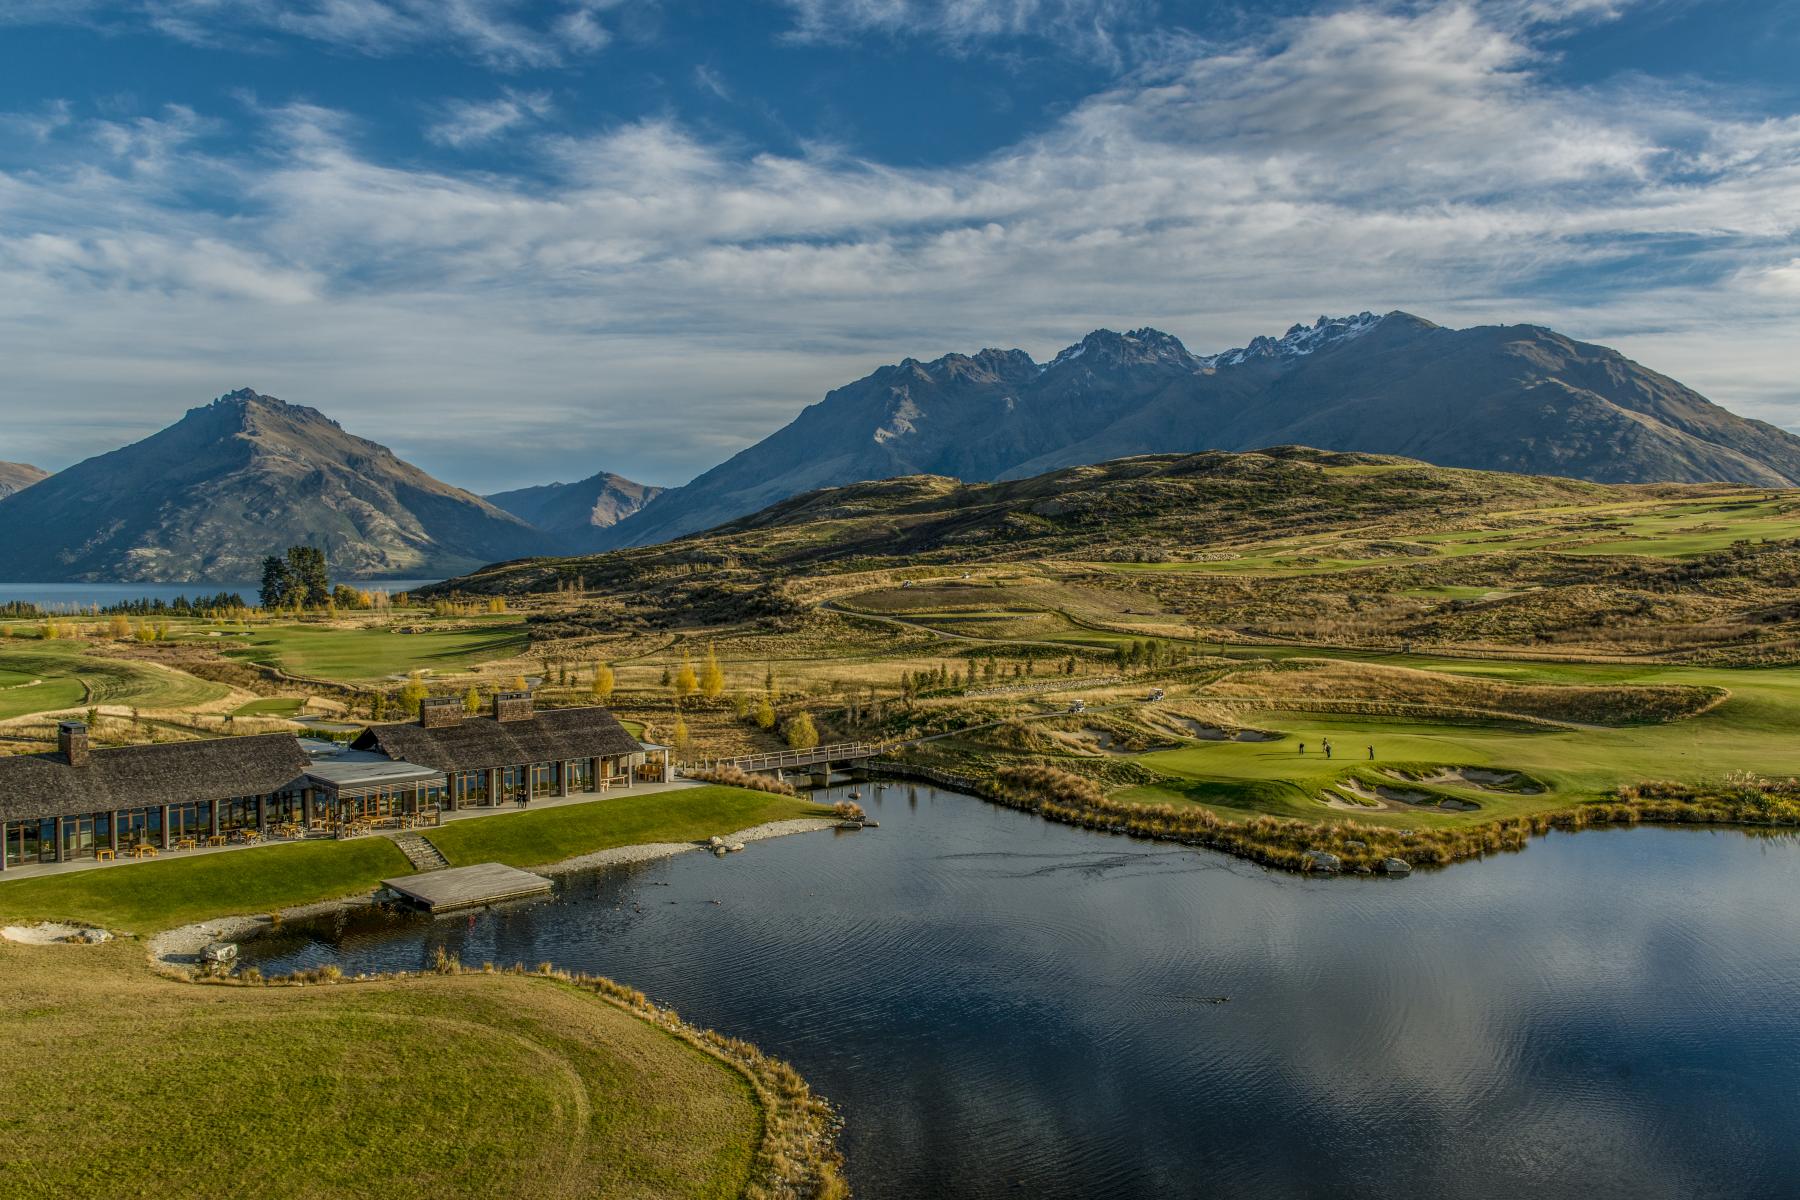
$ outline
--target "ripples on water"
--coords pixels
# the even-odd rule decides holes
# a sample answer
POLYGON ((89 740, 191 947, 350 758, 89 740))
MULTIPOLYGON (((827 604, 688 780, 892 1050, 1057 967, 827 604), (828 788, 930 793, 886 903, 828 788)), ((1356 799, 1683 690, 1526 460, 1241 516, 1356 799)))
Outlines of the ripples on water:
POLYGON ((793 1063, 844 1111, 851 1182, 861 1198, 1162 1196, 1749 1197, 1800 1195, 1800 926, 1793 917, 1800 846, 1722 831, 1640 829, 1551 836, 1518 853, 1407 880, 1296 878, 1211 854, 1071 829, 953 794, 903 786, 864 795, 881 830, 780 838, 724 859, 697 855, 566 879, 549 902, 436 920, 365 912, 288 930, 246 956, 272 973, 334 960, 348 971, 428 967, 439 946, 471 965, 551 962, 628 981, 692 1020, 750 1040, 793 1063))

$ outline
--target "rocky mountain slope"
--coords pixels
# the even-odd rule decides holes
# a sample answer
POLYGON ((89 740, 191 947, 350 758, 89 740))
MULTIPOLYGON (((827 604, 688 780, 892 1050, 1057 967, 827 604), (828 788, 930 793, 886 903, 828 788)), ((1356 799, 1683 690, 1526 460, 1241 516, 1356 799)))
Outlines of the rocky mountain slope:
POLYGON ((0 461, 0 499, 23 489, 47 477, 48 473, 37 467, 29 464, 0 461))
POLYGON ((594 548, 595 534, 630 516, 663 493, 664 488, 636 483, 617 474, 603 471, 576 483, 554 483, 487 495, 488 502, 545 532, 572 552, 594 548))
POLYGON ((1396 311, 1328 319, 1215 355, 1195 356, 1174 337, 1156 330, 1096 331, 1042 365, 1018 349, 903 361, 830 393, 776 433, 621 521, 600 538, 605 546, 644 545, 708 528, 811 489, 922 472, 978 481, 1021 477, 1064 466, 1132 455, 1291 444, 1402 455, 1448 466, 1561 475, 1606 482, 1729 481, 1779 487, 1800 482, 1800 437, 1726 411, 1679 383, 1608 350, 1535 326, 1487 326, 1454 330, 1396 311))
POLYGON ((262 556, 300 542, 321 547, 336 576, 372 578, 447 574, 555 548, 544 534, 476 496, 438 481, 378 444, 353 436, 317 411, 243 389, 188 412, 180 421, 143 441, 82 462, 0 501, 0 578, 13 580, 244 581, 256 579, 262 556))

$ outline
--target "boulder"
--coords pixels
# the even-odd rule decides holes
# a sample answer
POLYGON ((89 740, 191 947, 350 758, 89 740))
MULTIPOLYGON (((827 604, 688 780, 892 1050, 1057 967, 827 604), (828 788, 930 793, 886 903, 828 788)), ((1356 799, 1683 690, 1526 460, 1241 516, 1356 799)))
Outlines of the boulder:
POLYGON ((1405 876, 1411 874, 1412 866, 1404 860, 1398 858, 1390 857, 1383 860, 1381 867, 1382 871, 1391 876, 1405 876))
POLYGON ((1329 873, 1336 873, 1342 869, 1341 859, 1336 855, 1322 850, 1315 849, 1304 852, 1305 870, 1329 873))

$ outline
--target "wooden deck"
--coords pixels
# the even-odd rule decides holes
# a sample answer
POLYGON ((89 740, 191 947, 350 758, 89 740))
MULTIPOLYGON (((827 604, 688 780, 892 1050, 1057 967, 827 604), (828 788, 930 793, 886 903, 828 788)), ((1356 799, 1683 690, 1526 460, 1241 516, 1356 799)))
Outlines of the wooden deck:
POLYGON ((467 867, 446 869, 403 877, 381 880, 383 884, 409 900, 434 913, 494 903, 548 893, 553 886, 550 880, 532 873, 498 863, 486 863, 467 867))

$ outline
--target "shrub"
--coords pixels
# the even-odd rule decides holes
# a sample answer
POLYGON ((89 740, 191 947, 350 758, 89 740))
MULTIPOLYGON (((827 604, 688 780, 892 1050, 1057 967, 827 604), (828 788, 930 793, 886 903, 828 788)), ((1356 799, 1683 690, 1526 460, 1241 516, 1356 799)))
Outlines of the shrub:
POLYGON ((773 777, 749 772, 733 764, 721 764, 716 766, 689 773, 689 777, 707 782, 780 795, 795 796, 797 792, 793 785, 773 777))

